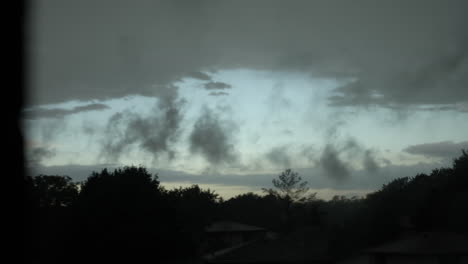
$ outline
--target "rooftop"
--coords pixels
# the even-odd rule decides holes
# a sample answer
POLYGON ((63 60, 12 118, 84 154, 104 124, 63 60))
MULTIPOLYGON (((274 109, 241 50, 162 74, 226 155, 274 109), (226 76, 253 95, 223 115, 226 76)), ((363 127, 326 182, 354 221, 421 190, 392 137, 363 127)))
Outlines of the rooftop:
POLYGON ((235 222, 226 221, 222 221, 220 222, 216 222, 205 228, 206 232, 231 232, 250 231, 266 231, 266 229, 259 227, 248 225, 243 224, 235 222))
POLYGON ((277 239, 264 239, 256 241, 239 248, 235 249, 208 261, 208 263, 296 263, 300 263, 306 261, 316 261, 313 263, 320 263, 328 261, 327 254, 328 250, 326 241, 327 239, 325 235, 321 230, 312 228, 298 230, 288 235, 277 239))
POLYGON ((425 232, 420 234, 409 235, 395 241, 367 250, 366 252, 371 253, 395 254, 406 255, 416 255, 447 254, 468 254, 468 237, 456 233, 442 232, 425 232))

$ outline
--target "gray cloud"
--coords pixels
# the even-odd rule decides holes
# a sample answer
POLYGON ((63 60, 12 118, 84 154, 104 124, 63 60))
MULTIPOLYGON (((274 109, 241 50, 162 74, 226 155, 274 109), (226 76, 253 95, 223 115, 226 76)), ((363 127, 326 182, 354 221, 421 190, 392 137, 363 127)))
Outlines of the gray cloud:
POLYGON ((229 95, 229 93, 223 92, 210 92, 209 95, 212 96, 222 96, 229 95))
POLYGON ((179 138, 181 130, 180 124, 183 118, 183 114, 182 110, 185 100, 177 99, 177 91, 176 87, 167 87, 168 91, 159 95, 161 99, 158 102, 153 108, 149 116, 145 117, 128 111, 114 114, 108 121, 101 147, 101 156, 111 161, 117 161, 124 152, 130 149, 132 145, 136 145, 141 149, 153 156, 153 158, 157 158, 162 154, 166 154, 170 160, 174 158, 176 154, 172 146, 179 138))
POLYGON ((338 131, 336 127, 332 129, 334 134, 329 140, 322 151, 320 157, 316 162, 320 168, 322 168, 326 175, 337 181, 349 180, 351 173, 350 173, 358 163, 367 173, 376 173, 380 170, 378 154, 375 150, 368 149, 357 141, 356 139, 349 137, 345 140, 341 140, 336 137, 338 131))
POLYGON ((340 181, 346 179, 350 174, 350 169, 348 164, 339 157, 339 152, 332 144, 327 144, 324 149, 320 157, 319 162, 321 168, 323 169, 327 176, 340 181))
POLYGON ((229 89, 233 87, 229 84, 221 82, 209 82, 204 84, 204 88, 208 90, 220 90, 229 89))
POLYGON ((24 119, 34 120, 44 118, 62 118, 66 116, 82 112, 93 111, 100 111, 105 110, 111 108, 104 104, 96 103, 89 104, 82 106, 78 106, 71 109, 55 108, 49 109, 41 108, 23 111, 24 119))
POLYGON ((453 158, 458 157, 461 153, 461 149, 468 149, 468 141, 458 142, 460 143, 455 143, 452 141, 441 141, 443 142, 428 143, 408 146, 407 148, 403 149, 403 151, 411 154, 422 155, 427 157, 446 158, 453 158))
POLYGON ((416 0, 412 1, 396 0, 377 4, 372 0, 342 1, 256 1, 247 6, 237 1, 202 1, 190 2, 152 1, 130 2, 121 0, 93 1, 52 0, 36 3, 30 17, 27 51, 30 55, 28 104, 42 104, 76 100, 104 99, 120 97, 131 94, 154 95, 155 90, 150 84, 164 85, 209 68, 223 69, 246 68, 270 70, 300 71, 310 73, 317 77, 337 78, 341 80, 354 80, 343 85, 330 100, 331 105, 368 105, 391 106, 433 104, 453 105, 468 102, 468 64, 466 31, 468 2, 461 0, 416 0))
POLYGON ((198 71, 194 72, 192 72, 188 73, 188 77, 194 78, 199 80, 210 81, 211 81, 212 78, 208 75, 205 73, 198 71))
POLYGON ((211 110, 205 107, 202 111, 201 115, 194 124, 193 129, 189 137, 190 145, 190 150, 193 154, 197 153, 202 155, 205 159, 213 165, 230 164, 236 162, 238 158, 235 152, 233 140, 233 133, 237 128, 234 123, 220 119, 218 115, 211 110))
POLYGON ((54 156, 56 154, 54 149, 52 149, 45 147, 34 147, 29 151, 27 159, 28 163, 28 167, 36 167, 40 165, 44 159, 50 158, 54 156))
POLYGON ((128 126, 128 119, 135 118, 139 118, 135 115, 133 115, 128 112, 120 113, 120 112, 111 116, 108 121, 104 133, 104 139, 102 142, 100 156, 105 159, 111 161, 117 161, 125 150, 129 148, 132 144, 136 142, 136 139, 125 133, 128 126))
POLYGON ((264 156, 266 160, 277 168, 282 168, 301 167, 305 164, 318 170, 318 174, 326 176, 334 181, 342 183, 349 180, 353 171, 362 170, 366 173, 377 173, 381 167, 381 164, 391 165, 381 158, 376 150, 367 148, 361 144, 356 139, 349 137, 344 139, 340 139, 335 135, 330 137, 325 145, 322 149, 317 149, 316 146, 305 144, 295 147, 292 145, 282 145, 271 148, 264 156))
POLYGON ((306 158, 310 162, 312 162, 317 159, 316 158, 317 152, 314 146, 310 145, 303 145, 301 151, 300 150, 300 155, 306 158))
POLYGON ((22 125, 23 130, 26 136, 26 138, 31 137, 32 131, 37 131, 39 136, 38 140, 44 144, 49 144, 59 136, 60 136, 62 132, 67 130, 68 124, 67 120, 63 118, 56 118, 52 119, 45 119, 40 122, 36 122, 32 120, 25 119, 22 125))
MULTIPOLYGON (((310 180, 308 179, 312 186, 317 186, 317 188, 328 188, 333 187, 339 189, 367 189, 374 190, 379 188, 383 185, 396 178, 410 176, 414 176, 420 173, 430 173, 433 169, 451 165, 447 164, 437 163, 419 163, 412 165, 388 165, 379 167, 378 171, 372 172, 366 169, 359 169, 349 168, 349 174, 345 181, 341 181, 337 182, 337 180, 329 177, 314 177, 310 180)), ((307 168, 303 170, 303 175, 320 175, 320 171, 314 168, 307 168)))
POLYGON ((429 111, 454 111, 468 113, 468 103, 458 103, 454 104, 444 105, 433 106, 423 107, 419 107, 419 109, 429 111))
POLYGON ((275 147, 270 150, 266 155, 266 157, 272 164, 282 166, 280 167, 286 168, 290 168, 291 166, 291 158, 289 153, 288 152, 289 149, 288 146, 278 146, 280 147, 275 147))
POLYGON ((364 155, 363 166, 365 170, 372 173, 378 171, 379 167, 379 166, 376 160, 375 159, 375 154, 373 151, 369 150, 365 150, 364 155))
POLYGON ((425 110, 424 105, 443 105, 443 107, 430 107, 427 109, 454 110, 464 110, 458 105, 467 103, 468 93, 463 87, 468 83, 468 60, 466 48, 462 47, 465 44, 461 39, 457 47, 452 47, 451 51, 440 50, 440 53, 435 56, 431 56, 430 60, 423 58, 418 62, 412 62, 413 69, 408 68, 403 71, 390 71, 387 73, 381 72, 381 66, 369 71, 370 74, 360 74, 356 80, 343 86, 336 90, 337 94, 330 98, 331 105, 345 106, 354 105, 377 105, 392 108, 401 106, 422 105, 419 109, 425 110), (448 92, 443 87, 450 87, 448 92), (457 99, 455 95, 461 97, 457 99))

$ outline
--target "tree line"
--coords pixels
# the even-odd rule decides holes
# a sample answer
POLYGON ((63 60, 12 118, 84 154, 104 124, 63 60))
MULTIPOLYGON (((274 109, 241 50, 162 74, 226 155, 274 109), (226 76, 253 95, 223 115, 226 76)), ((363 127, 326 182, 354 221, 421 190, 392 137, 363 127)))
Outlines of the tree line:
POLYGON ((164 262, 188 259, 198 259, 207 248, 203 248, 204 228, 216 220, 229 220, 263 227, 283 234, 309 226, 318 226, 329 233, 329 255, 342 256, 389 240, 408 230, 419 231, 448 231, 467 234, 468 214, 466 208, 468 201, 468 153, 462 150, 462 155, 453 161, 452 167, 435 169, 430 173, 395 179, 365 197, 352 197, 336 196, 329 201, 318 199, 314 193, 310 193, 307 183, 294 171, 287 169, 272 181, 273 188, 263 188, 264 196, 247 192, 224 201, 216 192, 195 185, 168 190, 161 185, 157 174, 152 175, 143 167, 124 167, 110 171, 106 169, 91 174, 84 182, 74 183, 70 177, 54 175, 41 175, 24 178, 25 194, 26 253, 37 262, 83 262, 92 260, 110 261, 126 259, 133 262, 140 260, 152 259, 164 262))

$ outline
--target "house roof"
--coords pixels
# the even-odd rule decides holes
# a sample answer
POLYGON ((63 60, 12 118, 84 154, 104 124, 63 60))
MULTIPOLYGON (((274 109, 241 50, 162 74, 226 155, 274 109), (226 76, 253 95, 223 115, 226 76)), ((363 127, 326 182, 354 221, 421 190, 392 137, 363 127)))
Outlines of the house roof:
POLYGON ((216 257, 207 261, 209 263, 217 263, 221 264, 236 263, 300 263, 306 261, 316 261, 316 263, 328 260, 327 254, 328 250, 325 234, 317 229, 302 229, 288 235, 277 239, 264 239, 256 241, 216 257))
POLYGON ((243 224, 235 222, 225 221, 221 221, 219 222, 215 222, 213 223, 204 230, 207 232, 231 232, 250 231, 265 231, 265 229, 264 228, 248 225, 243 224))
POLYGON ((388 254, 413 255, 423 255, 446 254, 468 254, 468 238, 460 234, 445 232, 425 232, 417 234, 410 235, 389 243, 367 250, 365 252, 377 254, 379 253, 388 254))

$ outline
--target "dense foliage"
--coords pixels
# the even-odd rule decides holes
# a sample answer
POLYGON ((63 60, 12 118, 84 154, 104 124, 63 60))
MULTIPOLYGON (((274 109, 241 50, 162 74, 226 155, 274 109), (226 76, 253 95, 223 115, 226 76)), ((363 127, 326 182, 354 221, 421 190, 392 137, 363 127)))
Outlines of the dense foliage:
POLYGON ((86 262, 93 257, 105 261, 128 259, 134 262, 139 258, 160 260, 195 259, 201 255, 200 246, 204 238, 204 228, 215 220, 229 220, 263 227, 279 232, 288 232, 309 226, 319 226, 329 234, 329 253, 333 256, 342 256, 388 240, 408 230, 419 231, 449 231, 467 234, 468 212, 468 154, 464 150, 462 155, 454 160, 451 168, 434 169, 429 175, 423 174, 395 179, 363 198, 336 196, 330 201, 316 200, 314 195, 306 196, 307 187, 296 173, 288 170, 273 181, 275 189, 267 189, 267 195, 245 193, 224 201, 213 191, 201 189, 198 185, 170 190, 161 187, 157 175, 152 175, 143 167, 124 167, 111 172, 105 169, 100 172, 93 172, 83 183, 73 183, 69 177, 40 175, 25 178, 27 230, 31 230, 32 243, 37 250, 31 253, 40 262, 86 262))

